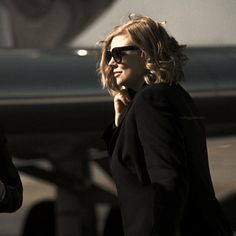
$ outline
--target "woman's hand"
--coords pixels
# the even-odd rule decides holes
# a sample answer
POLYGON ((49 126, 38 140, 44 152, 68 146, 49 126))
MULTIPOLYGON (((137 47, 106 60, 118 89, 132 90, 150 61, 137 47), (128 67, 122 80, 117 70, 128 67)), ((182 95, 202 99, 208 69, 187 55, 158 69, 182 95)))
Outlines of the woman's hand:
POLYGON ((127 110, 127 107, 130 102, 131 101, 129 96, 126 90, 122 90, 122 91, 115 95, 114 100, 115 119, 115 125, 117 128, 120 124, 127 110))

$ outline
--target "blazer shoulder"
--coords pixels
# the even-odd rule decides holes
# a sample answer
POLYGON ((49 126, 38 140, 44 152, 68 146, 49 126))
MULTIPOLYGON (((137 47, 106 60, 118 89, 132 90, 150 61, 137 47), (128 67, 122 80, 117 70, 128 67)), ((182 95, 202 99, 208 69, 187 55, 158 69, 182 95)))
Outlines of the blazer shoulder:
POLYGON ((148 102, 155 103, 165 103, 168 101, 168 97, 171 92, 172 89, 173 91, 173 85, 170 85, 166 83, 159 83, 161 84, 148 85, 144 87, 141 91, 137 93, 136 98, 135 96, 136 103, 148 102))

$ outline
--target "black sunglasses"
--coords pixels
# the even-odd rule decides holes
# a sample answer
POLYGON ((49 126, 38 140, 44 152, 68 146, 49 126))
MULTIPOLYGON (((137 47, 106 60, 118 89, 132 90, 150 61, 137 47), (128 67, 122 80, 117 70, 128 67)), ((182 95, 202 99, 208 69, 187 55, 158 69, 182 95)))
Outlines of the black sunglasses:
POLYGON ((138 50, 140 49, 136 46, 125 46, 123 47, 116 47, 111 50, 113 51, 106 51, 106 56, 105 54, 107 64, 109 64, 110 61, 113 56, 114 61, 117 63, 121 63, 122 61, 122 55, 125 55, 121 53, 124 51, 137 50, 138 50))

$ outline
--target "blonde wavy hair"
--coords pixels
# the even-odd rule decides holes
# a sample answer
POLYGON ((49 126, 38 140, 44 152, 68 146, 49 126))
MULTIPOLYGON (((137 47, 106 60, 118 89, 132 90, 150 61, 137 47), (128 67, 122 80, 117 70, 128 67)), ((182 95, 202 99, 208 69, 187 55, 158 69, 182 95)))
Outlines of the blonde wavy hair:
POLYGON ((127 22, 114 27, 104 40, 99 42, 101 46, 100 63, 98 70, 100 76, 100 80, 103 88, 108 90, 109 93, 113 96, 122 89, 117 84, 112 72, 112 67, 107 64, 105 56, 106 56, 106 51, 109 50, 112 39, 116 36, 121 34, 128 33, 131 37, 133 41, 133 45, 136 45, 140 49, 144 56, 145 60, 146 73, 143 80, 149 85, 162 82, 170 83, 174 82, 178 82, 184 79, 183 65, 188 58, 182 53, 186 45, 179 45, 175 38, 169 35, 165 29, 162 23, 157 23, 150 18, 145 16, 131 14, 127 22))

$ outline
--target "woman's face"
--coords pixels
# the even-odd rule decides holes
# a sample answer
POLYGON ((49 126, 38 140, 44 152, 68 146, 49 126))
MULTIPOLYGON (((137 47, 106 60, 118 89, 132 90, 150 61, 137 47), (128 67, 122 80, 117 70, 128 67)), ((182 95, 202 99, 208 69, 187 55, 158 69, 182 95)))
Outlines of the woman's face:
MULTIPOLYGON (((113 74, 119 87, 125 86, 126 88, 130 88, 135 90, 136 91, 140 89, 144 83, 144 77, 146 69, 145 70, 145 65, 143 57, 141 55, 141 50, 137 50, 133 50, 121 51, 121 58, 122 58, 121 62, 116 62, 112 56, 111 60, 109 62, 109 66, 113 67, 112 68, 113 74)), ((129 34, 122 34, 115 36, 112 40, 110 46, 110 51, 111 51, 115 48, 120 47, 131 46, 135 46, 129 34)))

